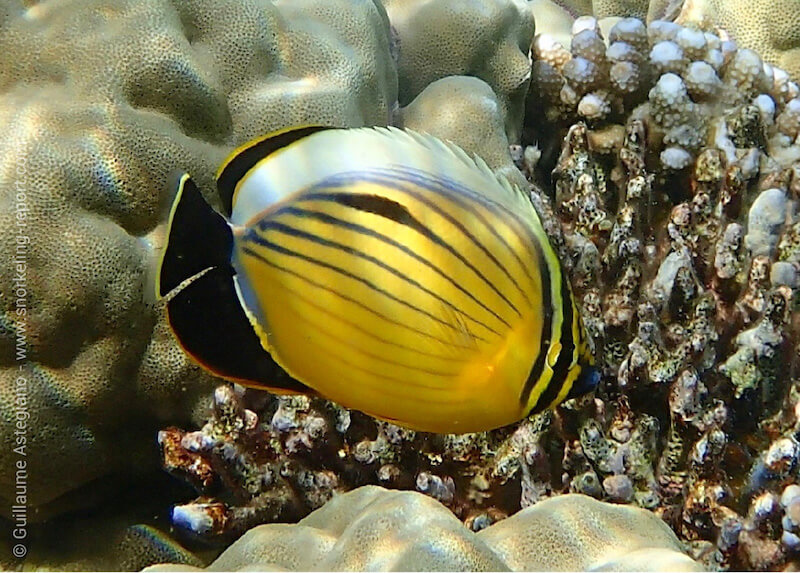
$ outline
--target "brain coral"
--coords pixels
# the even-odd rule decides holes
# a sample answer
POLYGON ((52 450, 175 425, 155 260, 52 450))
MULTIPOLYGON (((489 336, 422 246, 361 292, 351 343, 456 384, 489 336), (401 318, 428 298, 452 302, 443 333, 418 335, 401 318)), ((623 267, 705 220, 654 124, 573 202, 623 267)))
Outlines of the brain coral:
MULTIPOLYGON (((653 514, 638 508, 608 504, 582 495, 566 495, 544 501, 476 534, 466 529, 450 511, 430 497, 414 492, 394 491, 375 486, 365 486, 336 497, 295 525, 271 524, 256 527, 244 535, 209 566, 209 570, 314 570, 385 571, 448 570, 452 571, 599 570, 663 570, 702 571, 701 567, 682 552, 681 545, 670 529, 653 514)), ((152 571, 187 570, 186 566, 162 565, 146 569, 152 571)))
POLYGON ((256 134, 289 124, 309 121, 348 126, 388 123, 397 95, 397 78, 391 55, 388 19, 380 3, 367 0, 264 2, 253 0, 135 0, 115 2, 89 0, 37 3, 3 0, 0 9, 0 121, 5 128, 0 140, 0 222, 7 231, 0 239, 2 261, 22 260, 23 278, 14 283, 20 268, 0 264, 0 442, 0 491, 5 509, 14 490, 14 433, 18 419, 27 425, 28 505, 42 509, 80 486, 116 472, 143 469, 142 453, 147 452, 153 465, 152 433, 159 419, 183 420, 207 379, 188 363, 156 311, 143 301, 146 270, 167 196, 166 175, 177 168, 190 170, 211 197, 213 171, 231 147, 256 134), (28 354, 20 361, 17 345, 28 354))
MULTIPOLYGON (((575 16, 586 15, 593 15, 598 18, 603 18, 611 16, 620 16, 635 17, 643 20, 647 17, 649 5, 655 3, 648 0, 553 0, 553 3, 562 7, 567 10, 575 16)), ((550 0, 543 0, 546 2, 550 0)))
POLYGON ((524 110, 524 100, 530 80, 531 65, 528 53, 534 30, 533 11, 526 0, 383 0, 392 24, 399 37, 399 56, 398 65, 400 105, 407 105, 433 81, 451 75, 475 76, 485 81, 494 91, 502 107, 508 139, 514 143, 519 142, 521 121, 524 110))

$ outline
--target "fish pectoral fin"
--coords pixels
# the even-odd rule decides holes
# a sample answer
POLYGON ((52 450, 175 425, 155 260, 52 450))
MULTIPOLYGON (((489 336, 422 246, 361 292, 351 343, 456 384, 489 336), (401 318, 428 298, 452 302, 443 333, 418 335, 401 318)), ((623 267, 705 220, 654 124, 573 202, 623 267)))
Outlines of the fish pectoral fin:
POLYGON ((454 347, 465 349, 469 351, 477 351, 479 346, 477 338, 470 328, 467 319, 462 312, 444 304, 442 306, 442 316, 447 325, 440 328, 439 335, 452 343, 454 347))

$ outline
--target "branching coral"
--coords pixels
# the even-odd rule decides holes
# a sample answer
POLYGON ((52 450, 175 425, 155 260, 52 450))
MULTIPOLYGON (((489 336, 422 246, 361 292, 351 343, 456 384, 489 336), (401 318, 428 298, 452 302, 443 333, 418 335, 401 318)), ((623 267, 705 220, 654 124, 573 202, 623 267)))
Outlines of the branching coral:
POLYGON ((587 15, 609 20, 616 18, 634 17, 647 22, 662 20, 676 21, 683 25, 697 26, 709 31, 723 31, 728 34, 743 47, 753 50, 768 62, 786 70, 794 77, 798 76, 797 56, 800 49, 800 15, 794 0, 763 0, 752 2, 741 0, 533 0, 534 9, 544 17, 539 21, 541 30, 553 33, 568 27, 567 20, 587 15))
MULTIPOLYGON (((570 50, 541 35, 534 43, 536 60, 526 135, 541 146, 541 153, 531 145, 518 154, 519 165, 535 186, 532 196, 554 245, 569 272, 605 376, 598 393, 500 431, 462 436, 439 436, 410 432, 312 399, 283 397, 257 403, 249 391, 240 400, 260 420, 251 435, 270 447, 256 450, 236 437, 222 440, 240 456, 250 456, 257 475, 280 475, 289 485, 281 507, 302 513, 323 503, 332 492, 367 484, 422 491, 446 505, 473 530, 479 530, 520 510, 567 491, 652 509, 675 529, 707 567, 775 569, 794 560, 797 551, 794 493, 798 455, 796 305, 798 250, 796 202, 800 185, 793 116, 798 87, 773 68, 757 65, 752 52, 740 50, 720 38, 661 22, 646 26, 635 20, 621 20, 610 30, 608 44, 593 20, 578 21, 570 50)), ((198 459, 173 470, 210 467, 223 483, 239 470, 216 451, 193 450, 191 445, 210 433, 208 425, 196 438, 181 437, 177 454, 200 454, 198 459)), ((233 519, 264 507, 236 477, 218 496, 233 519)), ((207 499, 188 504, 202 512, 207 499)))
MULTIPOLYGON (((630 39, 620 48, 621 37, 642 37, 643 26, 624 19, 611 29, 606 58, 636 64, 642 83, 629 93, 616 87, 614 74, 596 79, 591 89, 608 89, 624 123, 624 137, 602 146, 595 143, 609 133, 615 117, 588 119, 562 89, 582 89, 571 76, 569 62, 579 58, 573 45, 571 58, 561 63, 562 92, 552 91, 554 66, 541 74, 543 87, 534 92, 545 102, 554 129, 565 129, 565 141, 552 173, 559 216, 565 224, 564 260, 573 261, 576 283, 587 286, 583 300, 597 309, 586 325, 596 339, 614 389, 625 394, 631 410, 644 422, 644 412, 654 413, 661 427, 657 439, 663 446, 654 469, 658 487, 639 486, 658 495, 659 512, 702 552, 708 542, 716 548, 705 556, 711 566, 769 568, 793 558, 793 529, 763 528, 755 516, 768 510, 779 519, 783 509, 755 495, 767 489, 774 497, 786 483, 763 468, 767 459, 794 459, 793 436, 797 430, 790 391, 796 384, 796 356, 789 347, 796 334, 796 266, 784 263, 782 245, 792 245, 797 183, 797 149, 788 120, 779 125, 774 117, 791 115, 798 88, 748 50, 737 50, 732 44, 676 26, 655 22, 648 27, 649 56, 630 39), (743 469, 755 463, 747 481, 743 469)), ((588 458, 614 459, 606 430, 591 425, 581 449, 588 458)))
POLYGON ((795 78, 800 71, 797 62, 800 53, 800 36, 798 32, 800 25, 800 16, 796 3, 790 0, 776 1, 745 2, 740 0, 683 0, 680 12, 677 16, 677 21, 685 25, 691 24, 713 25, 727 32, 742 46, 755 51, 767 61, 786 70, 795 78))

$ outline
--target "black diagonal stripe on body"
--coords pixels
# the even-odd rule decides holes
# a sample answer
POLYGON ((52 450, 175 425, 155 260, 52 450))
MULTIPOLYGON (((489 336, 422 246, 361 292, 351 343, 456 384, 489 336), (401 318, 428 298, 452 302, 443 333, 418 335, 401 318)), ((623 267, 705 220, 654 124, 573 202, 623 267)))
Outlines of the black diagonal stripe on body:
MULTIPOLYGON (((501 298, 513 311, 518 317, 522 316, 516 306, 478 269, 453 247, 432 230, 418 221, 405 207, 394 201, 382 197, 342 193, 342 198, 347 206, 380 215, 413 229, 441 247, 446 249, 473 272, 501 298), (387 208, 383 206, 389 203, 396 205, 401 208, 387 208), (382 203, 377 203, 374 199, 381 199, 382 203), (361 198, 367 198, 366 202, 361 198)), ((396 191, 407 194, 445 218, 497 265, 506 275, 510 276, 506 269, 486 247, 482 242, 477 239, 462 223, 453 218, 437 205, 421 195, 405 187, 400 187, 385 180, 384 184, 396 191)))
MULTIPOLYGON (((455 331, 460 332, 455 326, 427 311, 402 299, 383 289, 373 282, 365 278, 354 274, 347 270, 327 262, 284 247, 260 236, 256 233, 252 233, 252 241, 267 249, 292 257, 300 259, 310 263, 330 270, 360 283, 379 294, 388 298, 409 309, 417 312, 455 331)), ((487 340, 476 334, 471 335, 476 339, 485 342, 487 340)))
MULTIPOLYGON (((396 181, 403 181, 423 187, 433 192, 444 192, 452 199, 458 202, 465 208, 479 216, 486 227, 512 254, 523 269, 528 279, 533 280, 526 266, 514 250, 505 240, 466 199, 469 199, 493 211, 504 222, 513 222, 517 233, 529 239, 527 245, 530 256, 535 258, 535 253, 530 251, 530 245, 538 243, 539 239, 532 233, 528 224, 520 218, 519 214, 509 209, 504 205, 445 176, 434 177, 418 169, 408 168, 400 169, 394 169, 374 170, 375 173, 382 173, 384 177, 390 177, 396 181)), ((508 277, 520 291, 524 292, 508 272, 505 267, 495 260, 495 264, 506 272, 508 277)))
MULTIPOLYGON (((431 262, 405 245, 380 232, 366 226, 342 219, 329 214, 300 207, 286 206, 275 211, 274 216, 278 217, 283 214, 293 215, 299 217, 312 219, 348 230, 358 234, 376 239, 399 250, 436 273, 494 317, 508 326, 506 321, 451 276, 443 271, 431 262)), ((300 202, 312 201, 329 202, 340 206, 339 198, 348 195, 341 193, 312 193, 302 197, 300 202)))
MULTIPOLYGON (((492 205, 497 209, 507 214, 509 219, 517 223, 517 229, 529 238, 528 244, 534 246, 542 279, 542 291, 544 314, 542 340, 539 352, 520 396, 520 404, 526 404, 532 391, 543 372, 552 336, 552 321, 555 308, 551 293, 553 278, 559 278, 561 285, 559 293, 563 318, 560 337, 562 347, 553 370, 553 375, 531 410, 532 412, 541 411, 552 403, 558 395, 565 379, 572 361, 575 348, 572 335, 573 321, 573 309, 571 295, 566 280, 559 266, 553 269, 549 267, 544 256, 542 244, 527 225, 520 221, 517 215, 505 206, 477 193, 473 190, 445 177, 435 179, 419 170, 409 169, 413 174, 408 181, 419 186, 421 180, 425 180, 444 189, 450 188, 483 203, 492 205)), ((402 176, 405 170, 386 170, 402 176)))
MULTIPOLYGON (((422 337, 428 338, 437 342, 458 348, 473 349, 473 347, 455 344, 451 341, 439 338, 426 331, 415 328, 403 322, 398 321, 351 297, 279 264, 270 260, 261 254, 248 247, 244 247, 242 251, 256 258, 263 263, 279 271, 301 280, 315 288, 325 291, 391 324, 408 330, 422 337)), ((462 360, 457 358, 430 353, 411 347, 399 344, 371 333, 377 340, 395 345, 400 348, 417 352, 422 355, 444 360, 462 360)))
MULTIPOLYGON (((411 197, 446 220, 497 265, 507 276, 512 277, 508 271, 475 235, 461 223, 428 198, 404 185, 398 185, 398 181, 368 171, 366 172, 347 173, 333 176, 320 183, 319 187, 338 186, 342 187, 365 182, 377 184, 411 197)), ((395 221, 410 227, 449 252, 468 268, 504 301, 519 318, 521 315, 517 307, 499 290, 497 286, 450 244, 416 219, 403 207, 404 212, 394 208, 373 211, 378 204, 371 200, 362 204, 356 199, 349 199, 348 206, 377 214, 388 218, 396 217, 395 221)), ((363 194, 343 194, 352 197, 376 197, 363 194)), ((304 194, 304 197, 314 197, 314 191, 304 194)), ((389 199, 392 203, 399 204, 389 199)))
MULTIPOLYGON (((259 222, 258 227, 259 231, 267 232, 273 231, 309 241, 322 246, 338 250, 371 263, 386 271, 410 285, 420 290, 455 311, 462 314, 477 324, 496 335, 500 336, 502 334, 484 322, 465 312, 451 302, 394 267, 369 254, 357 249, 332 240, 327 239, 281 222, 269 219, 259 222)), ((493 315, 508 328, 512 327, 501 317, 493 313, 493 315)), ((261 235, 252 231, 247 234, 246 239, 261 235)))

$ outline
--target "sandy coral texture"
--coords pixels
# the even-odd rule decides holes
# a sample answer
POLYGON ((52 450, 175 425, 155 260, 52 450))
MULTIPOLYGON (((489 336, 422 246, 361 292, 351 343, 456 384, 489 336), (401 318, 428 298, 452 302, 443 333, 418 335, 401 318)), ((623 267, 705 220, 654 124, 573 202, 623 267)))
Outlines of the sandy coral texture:
POLYGON ((684 24, 694 23, 707 24, 712 23, 726 31, 742 46, 758 52, 765 60, 786 70, 795 78, 800 77, 800 7, 795 0, 763 0, 759 1, 727 0, 684 0, 682 9, 677 19, 684 24))
POLYGON ((446 76, 459 75, 474 76, 483 80, 493 89, 502 108, 507 134, 513 143, 518 143, 525 96, 530 80, 530 64, 528 52, 534 31, 533 14, 526 0, 384 0, 389 17, 400 38, 400 54, 398 64, 400 105, 406 106, 431 83, 446 76))
MULTIPOLYGON (((567 495, 542 502, 476 534, 468 530, 440 503, 419 493, 394 491, 375 486, 365 486, 333 498, 329 503, 294 525, 276 524, 263 525, 249 531, 209 566, 209 570, 298 570, 401 571, 405 570, 462 571, 586 570, 647 571, 657 570, 703 571, 699 565, 682 552, 681 545, 670 529, 653 514, 637 508, 604 503, 582 495, 567 495)), ((150 571, 188 570, 186 566, 161 565, 146 569, 150 571)))
MULTIPOLYGON (((394 25, 378 0, 187 0, 73 1, 36 3, 0 0, 0 120, 6 128, 0 139, 0 220, 8 232, 0 240, 0 257, 7 262, 17 255, 25 264, 24 290, 15 291, 15 265, 0 264, 0 441, 12 445, 18 416, 27 417, 28 502, 39 518, 90 503, 117 484, 109 476, 147 470, 156 464, 152 438, 163 423, 199 422, 207 405, 211 379, 188 361, 175 342, 159 310, 148 304, 146 293, 153 256, 162 240, 164 214, 171 196, 166 177, 175 170, 190 171, 209 200, 216 201, 212 174, 231 148, 276 128, 305 123, 352 126, 406 123, 454 140, 485 157, 494 168, 520 180, 508 153, 508 140, 518 138, 530 72, 528 49, 533 33, 532 13, 524 0, 461 1, 386 3, 394 25), (482 131, 465 130, 464 116, 482 121, 482 131), (17 357, 18 340, 28 355, 17 357)), ((0 455, 0 498, 12 495, 14 454, 6 447, 0 455)))
MULTIPOLYGON (((208 388, 208 378, 189 364, 164 324, 160 312, 147 305, 143 295, 157 228, 170 192, 166 185, 168 173, 178 169, 192 172, 213 201, 212 174, 231 147, 253 136, 288 124, 312 122, 349 126, 387 123, 397 96, 396 73, 390 53, 389 24, 382 6, 371 1, 288 2, 139 0, 118 2, 84 1, 29 3, 4 0, 0 9, 0 123, 6 127, 0 140, 0 222, 7 231, 0 237, 0 257, 5 262, 19 256, 25 264, 24 290, 11 292, 16 269, 6 262, 0 265, 1 316, 0 325, 0 442, 12 444, 21 390, 15 381, 20 375, 26 380, 28 491, 30 507, 43 507, 81 486, 110 474, 154 466, 152 439, 159 420, 186 420, 200 388, 208 388), (26 346, 27 356, 21 361, 16 354, 18 339, 26 346), (17 212, 24 212, 24 226, 17 226, 17 212)), ((14 493, 13 452, 6 446, 0 454, 0 497, 14 493)), ((91 499, 80 493, 81 504, 91 499)))

